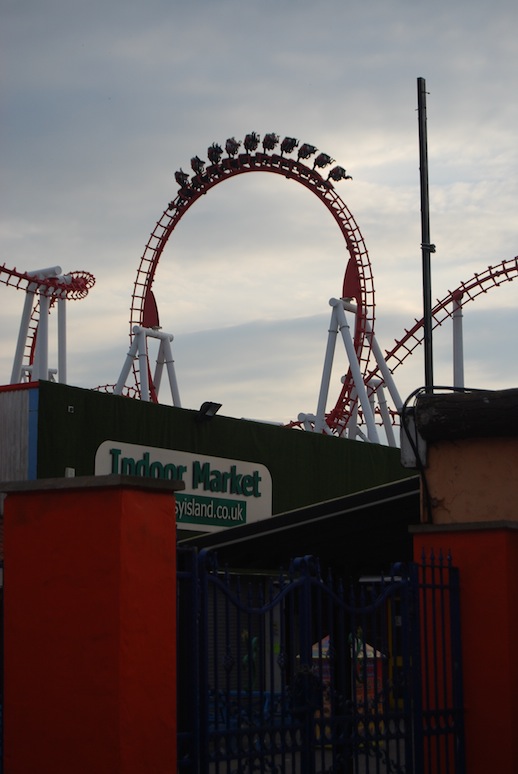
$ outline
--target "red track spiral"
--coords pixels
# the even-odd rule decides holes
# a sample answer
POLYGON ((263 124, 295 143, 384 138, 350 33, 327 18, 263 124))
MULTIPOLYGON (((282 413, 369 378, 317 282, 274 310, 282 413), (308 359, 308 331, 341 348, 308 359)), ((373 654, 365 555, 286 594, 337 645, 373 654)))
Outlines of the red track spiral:
MULTIPOLYGON (((27 272, 19 271, 16 267, 8 268, 5 264, 0 265, 0 283, 21 290, 37 290, 50 297, 50 307, 57 299, 79 300, 87 296, 88 292, 95 284, 95 277, 90 273, 83 270, 68 272, 65 279, 61 277, 37 277, 27 272)), ((32 365, 39 318, 39 299, 32 309, 26 343, 24 359, 27 365, 32 365)))

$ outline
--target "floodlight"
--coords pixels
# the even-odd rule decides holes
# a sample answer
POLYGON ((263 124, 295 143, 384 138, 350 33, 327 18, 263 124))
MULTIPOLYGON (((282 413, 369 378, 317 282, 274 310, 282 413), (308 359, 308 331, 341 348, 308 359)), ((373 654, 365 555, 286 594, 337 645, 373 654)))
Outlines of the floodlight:
POLYGON ((216 402, 206 401, 202 403, 196 415, 196 421, 201 421, 213 418, 219 410, 221 408, 222 404, 216 402))

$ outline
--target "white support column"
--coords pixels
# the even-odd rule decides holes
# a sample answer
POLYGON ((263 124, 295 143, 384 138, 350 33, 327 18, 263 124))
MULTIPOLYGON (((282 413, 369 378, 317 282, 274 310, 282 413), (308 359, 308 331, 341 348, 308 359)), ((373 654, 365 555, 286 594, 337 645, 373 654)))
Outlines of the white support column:
POLYGON ((62 268, 56 265, 40 269, 27 272, 27 276, 43 279, 51 277, 55 277, 59 276, 62 272, 62 268))
MULTIPOLYGON (((58 377, 58 383, 67 384, 67 302, 66 291, 63 287, 57 294, 58 320, 57 325, 58 347, 58 367, 57 371, 58 377)), ((69 285, 72 281, 72 275, 59 275, 60 285, 64 286, 69 285)))
MULTIPOLYGON (((19 333, 15 353, 11 377, 11 384, 21 383, 22 378, 22 368, 24 352, 28 335, 30 322, 35 300, 35 296, 38 286, 36 282, 29 284, 26 290, 26 296, 20 324, 19 333)), ((61 266, 53 266, 27 272, 28 276, 41 279, 58 276, 61 272, 61 266)), ((46 370, 42 375, 38 369, 36 375, 34 368, 27 368, 23 369, 25 373, 31 372, 32 381, 40 378, 48 379, 48 373, 46 370)), ((45 323, 47 327, 47 337, 46 352, 48 353, 48 305, 47 306, 47 317, 45 323)), ((48 366, 48 354, 46 354, 45 358, 48 366)), ((40 306, 40 322, 42 318, 40 306)), ((37 341, 42 337, 38 336, 37 341)), ((40 291, 40 301, 42 296, 40 291)))
POLYGON ((63 296, 57 300, 58 310, 58 367, 57 371, 58 375, 58 383, 67 384, 67 331, 66 327, 67 323, 67 317, 66 296, 63 296))
MULTIPOLYGON (((390 370, 387 365, 381 349, 373 332, 370 323, 366 320, 366 331, 371 343, 372 351, 381 373, 397 410, 399 411, 402 409, 403 403, 396 386, 390 370)), ((344 308, 348 311, 355 313, 357 312, 357 305, 344 301, 344 308)))
POLYGON ((147 350, 147 345, 145 329, 136 326, 137 330, 134 327, 134 332, 138 341, 138 351, 141 399, 144 401, 149 402, 150 398, 148 365, 147 350))
POLYGON ((164 352, 164 356, 169 378, 170 387, 174 406, 181 407, 181 403, 177 380, 174 365, 174 360, 172 355, 171 342, 173 339, 173 335, 169 335, 162 340, 162 344, 164 352))
POLYGON ((358 406, 357 393, 355 388, 352 388, 350 396, 350 417, 347 426, 347 437, 354 440, 356 438, 358 430, 358 406))
POLYGON ((144 328, 140 326, 134 326, 133 330, 134 338, 127 354, 126 360, 114 390, 114 394, 121 394, 130 372, 133 361, 137 356, 139 361, 140 389, 141 400, 150 401, 148 345, 147 338, 153 338, 160 341, 152 386, 157 394, 160 387, 164 366, 166 364, 173 403, 174 406, 181 407, 181 403, 172 354, 171 343, 174 337, 170 334, 150 328, 144 328))
POLYGON ((452 315, 453 327, 453 383, 455 387, 464 388, 464 367, 463 344, 463 323, 462 300, 462 296, 460 295, 453 299, 453 311, 452 315))
POLYGON ((22 368, 24 352, 27 339, 30 321, 34 304, 35 296, 34 290, 36 286, 30 286, 26 291, 26 295, 23 308, 19 331, 10 384, 19 384, 22 380, 22 368))
POLYGON ((360 368, 354 347, 349 325, 346 318, 342 299, 331 299, 330 304, 335 307, 340 330, 347 354, 353 379, 358 395, 367 427, 369 440, 379 444, 379 438, 360 368))
POLYGON ((370 440, 363 432, 359 427, 356 427, 356 430, 355 437, 359 437, 364 441, 368 442, 370 440))
POLYGON ((376 394, 385 432, 389 446, 393 447, 397 446, 387 402, 381 380, 378 379, 370 380, 375 390, 375 394, 376 394))
POLYGON ((136 356, 138 345, 138 338, 135 336, 132 341, 129 349, 122 369, 114 389, 114 394, 121 395, 131 369, 133 361, 136 356))
POLYGON ((164 350, 164 341, 165 340, 161 339, 158 351, 155 369, 153 377, 153 383, 156 394, 158 394, 160 388, 164 363, 165 365, 166 358, 164 350))
POLYGON ((401 411, 403 404, 402 400, 396 386, 390 370, 388 367, 380 347, 375 336, 372 332, 371 327, 367 321, 367 332, 370 338, 372 351, 395 406, 398 411, 401 411))
POLYGON ((338 322, 334 305, 332 309, 328 335, 322 378, 317 407, 315 426, 314 431, 320 433, 323 431, 325 423, 325 412, 328 396, 332 369, 338 331, 338 322))
POLYGON ((372 413, 372 414, 375 418, 376 401, 376 397, 372 382, 368 385, 367 393, 372 413))
POLYGON ((149 328, 144 329, 146 337, 154 338, 160 340, 155 370, 153 377, 153 386, 157 395, 161 385, 164 364, 167 370, 172 400, 174 406, 181 407, 181 403, 176 375, 174 365, 171 343, 175 337, 171 334, 149 328))
POLYGON ((35 360, 35 368, 36 372, 33 371, 33 380, 43 379, 48 380, 48 332, 49 318, 50 300, 43 288, 39 293, 39 319, 37 333, 35 360))
POLYGON ((316 419, 315 415, 306 413, 298 413, 298 421, 302 422, 305 431, 312 432, 316 431, 316 424, 314 424, 316 419))

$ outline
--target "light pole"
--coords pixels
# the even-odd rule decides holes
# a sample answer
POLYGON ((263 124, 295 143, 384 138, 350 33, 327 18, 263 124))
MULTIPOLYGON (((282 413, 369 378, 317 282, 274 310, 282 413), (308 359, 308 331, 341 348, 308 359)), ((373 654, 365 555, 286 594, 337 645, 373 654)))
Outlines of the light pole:
POLYGON ((421 217, 421 236, 423 297, 424 342, 425 388, 427 392, 431 392, 433 388, 433 364, 432 331, 431 275, 430 264, 430 256, 435 250, 435 245, 430 243, 429 201, 428 178, 427 125, 426 120, 426 84, 424 78, 417 78, 418 103, 419 143, 420 171, 421 217))

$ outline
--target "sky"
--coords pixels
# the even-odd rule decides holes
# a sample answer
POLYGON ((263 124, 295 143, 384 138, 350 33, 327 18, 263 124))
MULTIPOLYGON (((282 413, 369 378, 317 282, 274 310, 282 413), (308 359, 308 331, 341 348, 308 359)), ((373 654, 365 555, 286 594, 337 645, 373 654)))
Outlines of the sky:
MULTIPOLYGON (((417 102, 417 78, 426 79, 431 241, 437 246, 432 258, 432 300, 441 299, 473 275, 518 255, 518 96, 518 9, 514 0, 471 1, 369 0, 359 3, 336 0, 139 0, 3 0, 0 29, 0 264, 26 271, 57 264, 65 271, 92 272, 97 282, 86 299, 68 304, 68 383, 87 388, 116 383, 128 349, 131 293, 147 239, 178 190, 173 175, 196 155, 205 159, 208 145, 255 131, 294 137, 327 153, 354 178, 337 183, 335 188, 355 218, 370 254, 376 294, 376 337, 384 351, 423 315, 417 102)), ((257 173, 231 179, 213 189, 187 212, 171 236, 159 263, 154 288, 163 329, 174 335, 173 351, 182 407, 197 408, 203 400, 219 401, 224 415, 285 423, 316 408, 330 317, 329 298, 340 296, 348 254, 336 223, 321 201, 302 186, 276 175, 257 173)), ((465 384, 474 388, 500 389, 518 386, 515 332, 518 322, 518 280, 487 293, 464 309, 465 384)), ((25 293, 0 285, 0 384, 8 384, 25 293)), ((446 322, 434 335, 434 383, 452 385, 451 326, 446 322)), ((403 399, 425 382, 422 348, 393 373, 403 399)), ((335 376, 327 407, 334 406, 347 365, 342 347, 337 347, 335 376)), ((159 399, 170 403, 166 381, 159 399)))

